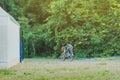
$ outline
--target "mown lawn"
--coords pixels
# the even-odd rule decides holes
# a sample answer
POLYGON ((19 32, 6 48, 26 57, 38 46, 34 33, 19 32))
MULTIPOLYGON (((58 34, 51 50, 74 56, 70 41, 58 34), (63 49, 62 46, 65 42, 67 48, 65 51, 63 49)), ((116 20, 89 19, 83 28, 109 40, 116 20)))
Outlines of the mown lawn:
POLYGON ((120 80, 120 64, 119 60, 115 61, 117 60, 89 60, 82 60, 72 61, 74 62, 67 61, 63 62, 63 61, 50 60, 46 61, 42 60, 27 60, 29 61, 25 61, 13 67, 6 70, 0 70, 0 80, 120 80))

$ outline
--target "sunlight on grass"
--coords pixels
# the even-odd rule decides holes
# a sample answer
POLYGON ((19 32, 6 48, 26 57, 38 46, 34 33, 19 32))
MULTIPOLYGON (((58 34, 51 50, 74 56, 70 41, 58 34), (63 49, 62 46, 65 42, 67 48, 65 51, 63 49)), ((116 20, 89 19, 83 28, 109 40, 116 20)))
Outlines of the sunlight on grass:
POLYGON ((103 62, 105 61, 99 62, 95 61, 91 62, 93 61, 86 62, 82 61, 84 62, 80 62, 76 61, 78 62, 72 61, 74 62, 69 62, 65 61, 67 62, 24 62, 17 65, 9 69, 5 70, 1 70, 0 73, 0 80, 120 80, 120 70, 119 66, 120 68, 120 63, 118 62, 103 62))
POLYGON ((107 57, 105 58, 94 58, 97 60, 120 60, 120 57, 107 57))

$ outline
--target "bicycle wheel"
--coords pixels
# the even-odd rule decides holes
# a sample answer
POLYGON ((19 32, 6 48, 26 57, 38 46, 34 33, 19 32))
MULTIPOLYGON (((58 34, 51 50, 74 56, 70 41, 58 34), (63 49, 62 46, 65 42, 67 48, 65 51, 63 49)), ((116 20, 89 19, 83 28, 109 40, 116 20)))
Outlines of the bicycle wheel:
POLYGON ((66 57, 65 59, 65 53, 62 53, 61 56, 61 60, 64 61, 65 61, 66 57))
POLYGON ((70 58, 70 61, 73 61, 74 57, 72 55, 70 58))
POLYGON ((73 61, 74 57, 72 54, 69 56, 69 60, 72 61, 73 61))

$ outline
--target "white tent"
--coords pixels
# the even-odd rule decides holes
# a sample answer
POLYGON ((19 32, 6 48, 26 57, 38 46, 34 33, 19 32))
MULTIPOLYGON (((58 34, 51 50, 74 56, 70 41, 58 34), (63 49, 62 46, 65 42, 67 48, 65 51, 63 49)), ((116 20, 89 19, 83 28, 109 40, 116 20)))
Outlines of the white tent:
POLYGON ((12 16, 11 16, 5 11, 0 7, 0 69, 5 69, 17 64, 18 63, 20 62, 20 26, 15 20, 12 16))

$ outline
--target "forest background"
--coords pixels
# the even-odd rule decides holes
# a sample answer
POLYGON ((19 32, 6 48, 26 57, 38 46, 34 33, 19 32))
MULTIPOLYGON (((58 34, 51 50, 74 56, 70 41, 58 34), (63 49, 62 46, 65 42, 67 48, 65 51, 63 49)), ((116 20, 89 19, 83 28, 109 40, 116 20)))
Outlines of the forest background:
POLYGON ((25 57, 36 57, 34 56, 50 57, 54 58, 58 57, 61 53, 61 47, 65 45, 66 43, 71 42, 74 47, 74 52, 76 56, 76 58, 97 57, 118 56, 120 55, 120 0, 0 0, 0 6, 9 13, 20 23, 24 45, 24 51, 25 57))

